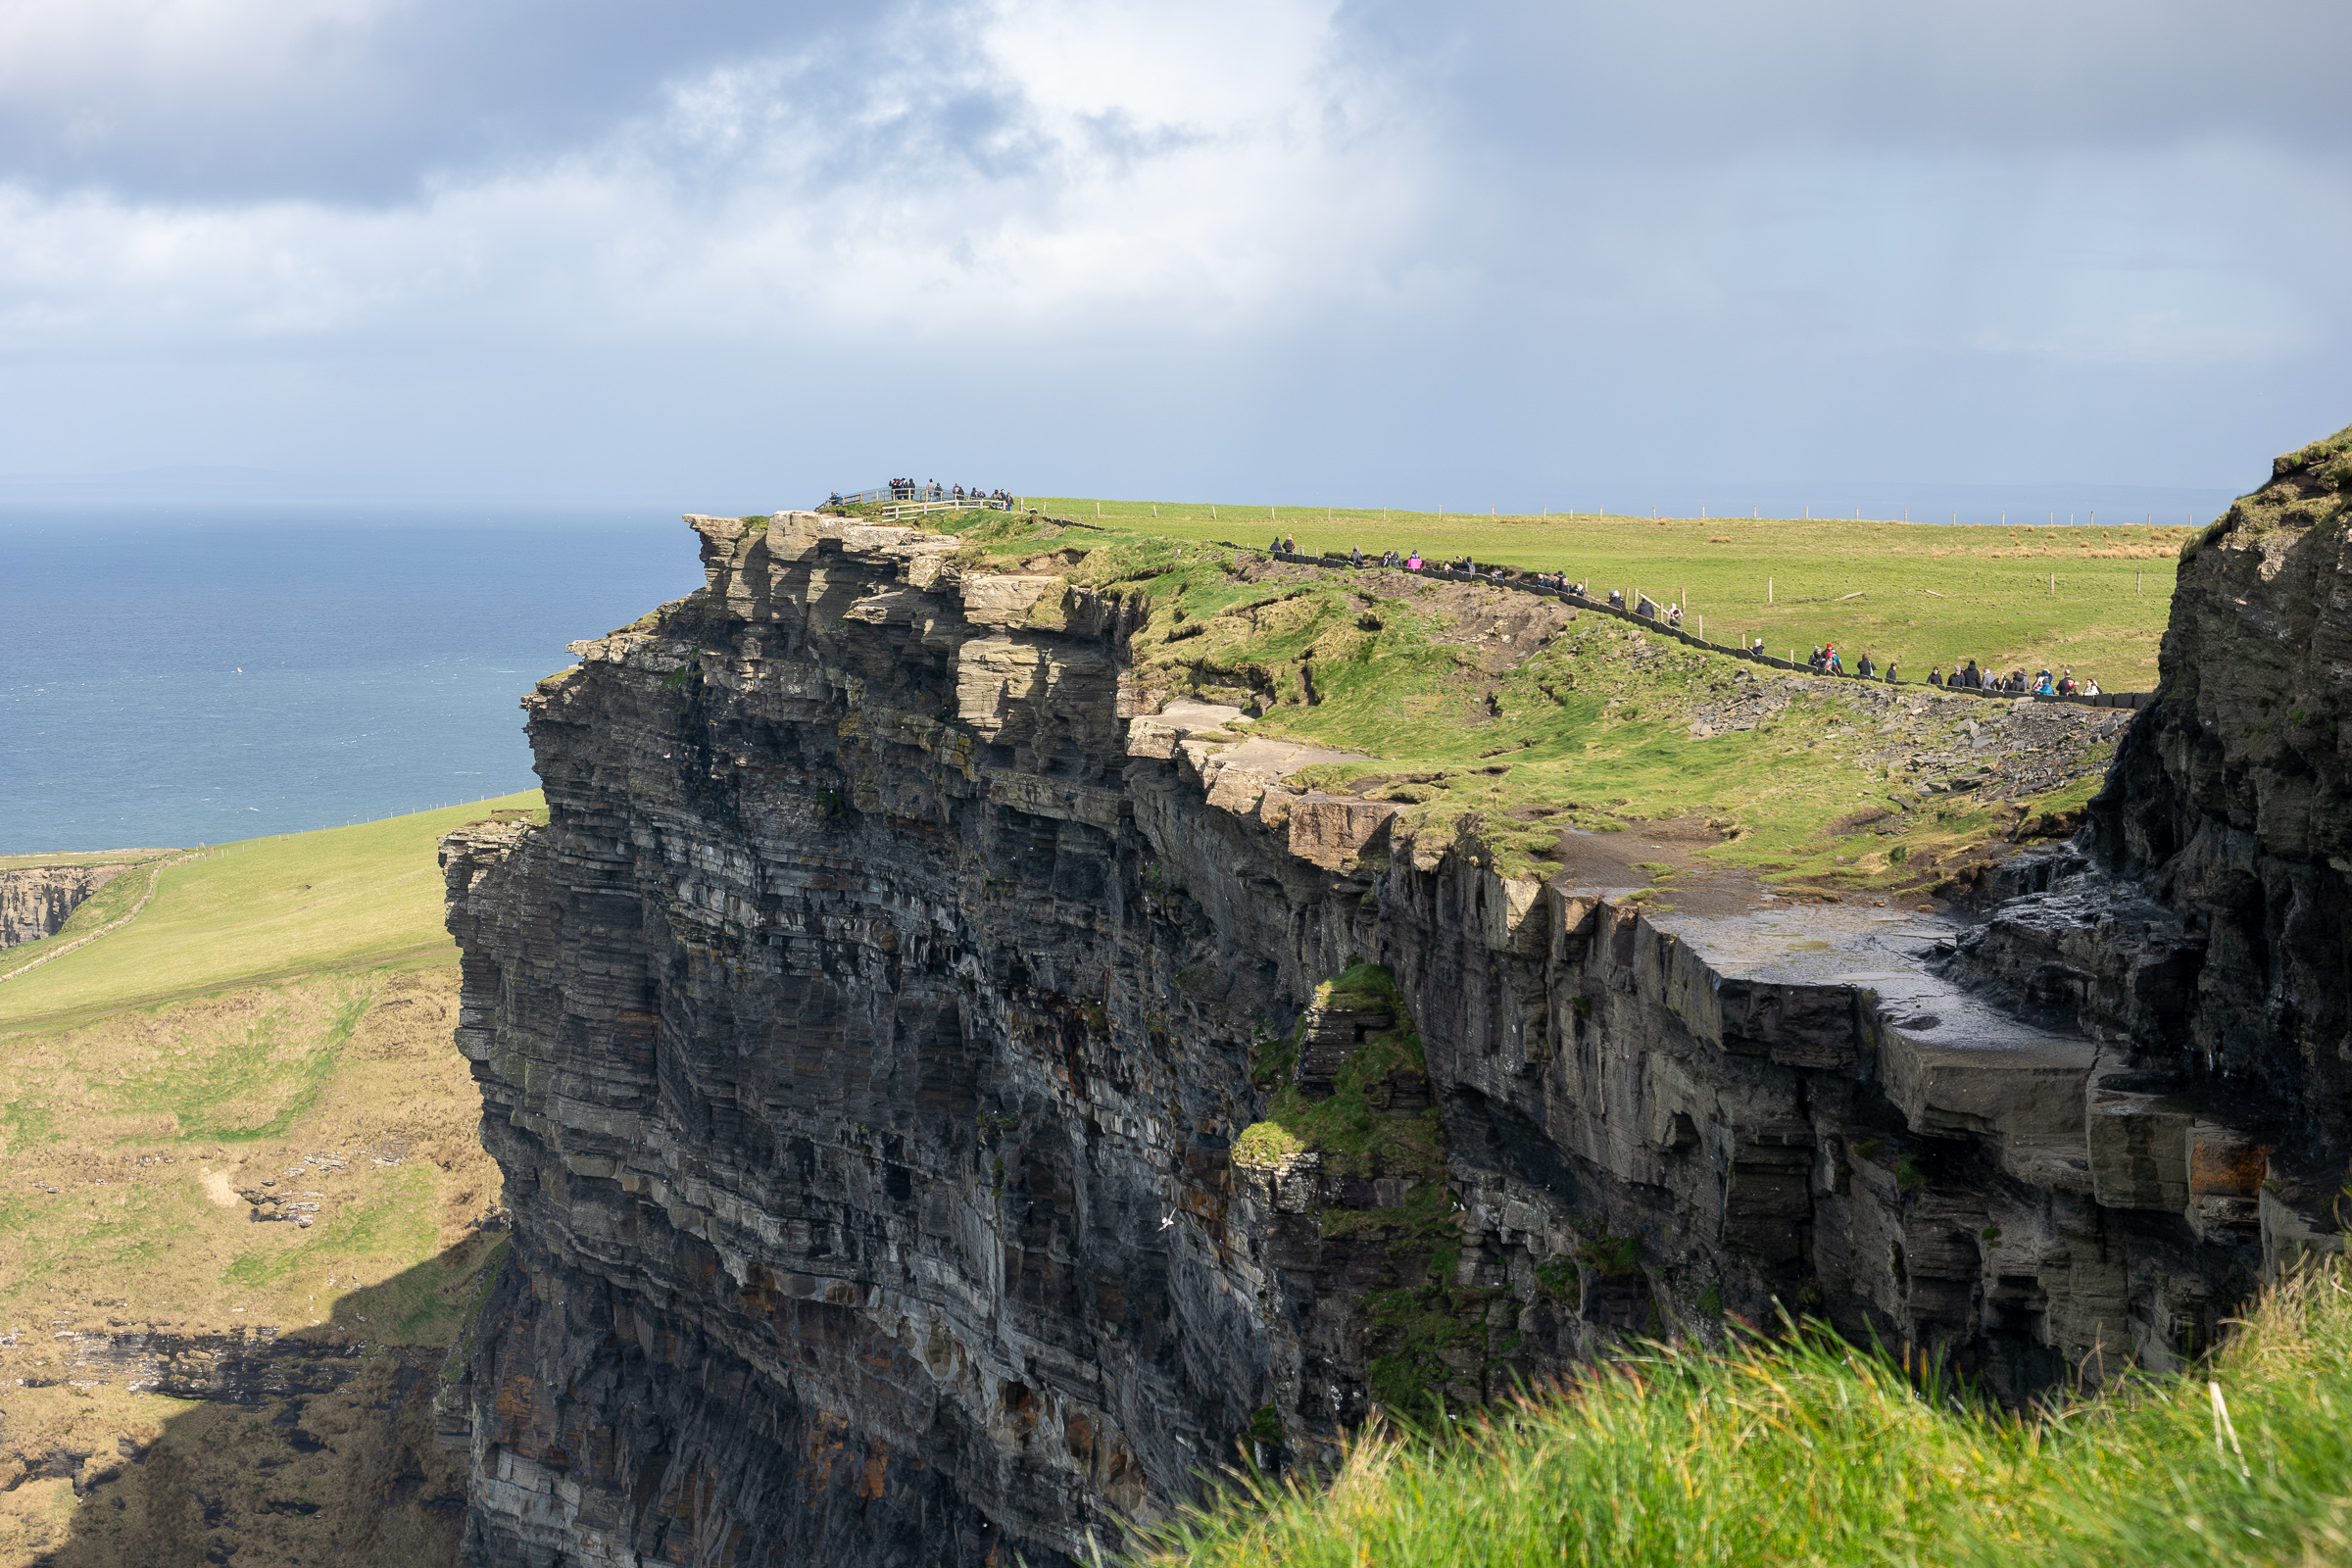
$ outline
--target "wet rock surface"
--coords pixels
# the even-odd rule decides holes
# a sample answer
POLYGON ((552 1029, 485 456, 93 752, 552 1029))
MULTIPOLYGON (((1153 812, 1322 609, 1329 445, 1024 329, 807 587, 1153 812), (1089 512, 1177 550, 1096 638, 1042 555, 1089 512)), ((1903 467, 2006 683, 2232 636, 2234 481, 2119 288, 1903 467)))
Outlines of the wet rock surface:
MULTIPOLYGON (((801 513, 755 523, 697 517, 710 585, 645 627, 589 642, 525 703, 552 817, 547 828, 474 827, 444 841, 451 922, 466 956, 463 1025, 517 1240, 441 1414, 441 1440, 472 1456, 466 1558, 480 1565, 687 1562, 970 1563, 1071 1560, 1195 1493, 1200 1470, 1238 1458, 1311 1472, 1375 1398, 1476 1403, 1648 1332, 1707 1337, 1787 1309, 1936 1349, 2008 1398, 2185 1363, 2259 1278, 2328 1233, 2309 1197, 2345 1141, 2343 819, 2336 730, 2343 547, 2211 545, 2182 582, 2162 701, 2139 713, 2082 844, 1995 868, 1969 918, 1857 905, 1655 912, 1622 889, 1497 877, 1468 845, 1396 840, 1391 804, 1298 788, 1298 749, 1250 740, 1241 708, 1141 701, 1122 681, 1122 641, 1145 608, 1040 570, 985 575, 957 564, 956 540, 801 513), (1362 1109, 1367 1141, 1341 1154, 1256 1137, 1272 1094, 1362 1109), (2277 691, 2278 730, 2203 680, 2277 691), (1329 991, 1359 959, 1393 975, 1393 993, 1329 991)), ((2043 719, 2010 706, 1999 745, 2030 757, 2043 719)))

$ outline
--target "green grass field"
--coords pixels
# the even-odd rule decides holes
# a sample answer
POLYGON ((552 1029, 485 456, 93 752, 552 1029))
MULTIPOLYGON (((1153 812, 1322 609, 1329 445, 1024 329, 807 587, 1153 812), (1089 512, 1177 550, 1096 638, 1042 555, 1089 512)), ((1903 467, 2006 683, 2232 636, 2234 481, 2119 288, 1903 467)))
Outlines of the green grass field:
MULTIPOLYGON (((155 899, 133 923, 71 955, 0 985, 0 1032, 37 1022, 331 968, 452 956, 455 950, 442 925, 442 886, 433 849, 440 834, 495 810, 534 808, 540 797, 529 793, 337 829, 251 840, 216 847, 198 858, 164 869, 155 899)), ((2 974, 123 912, 144 887, 147 872, 134 869, 92 897, 58 935, 0 954, 2 974)))
POLYGON ((1902 756, 1949 750, 1984 710, 1975 700, 1919 691, 1893 715, 1874 710, 1886 688, 1784 675, 1802 694, 1749 728, 1694 726, 1694 718, 1739 699, 1757 666, 1595 615, 1572 619, 1554 603, 1497 586, 1442 582, 1394 571, 1355 573, 1275 564, 1113 522, 1072 530, 1019 515, 969 514, 940 524, 960 532, 974 560, 1008 568, 1030 561, 1149 612, 1128 637, 1133 687, 1149 712, 1176 695, 1265 709, 1248 731, 1361 754, 1370 760, 1309 768, 1301 783, 1402 804, 1397 836, 1468 834, 1464 847, 1506 875, 1543 877, 1565 826, 1605 833, 1639 824, 1676 823, 1683 838, 1704 842, 1700 863, 1754 873, 1783 886, 1889 895, 1934 888, 2032 818, 2060 827, 2088 795, 2107 753, 2103 743, 2070 758, 2078 782, 2031 803, 1924 798, 1902 756))
POLYGON ((2070 667, 2112 692, 2154 689, 2157 649, 2169 611, 2180 548, 2194 530, 2164 526, 1985 527, 1881 521, 1489 515, 1217 505, 1145 502, 1072 497, 1026 499, 1051 515, 1191 540, 1226 539, 1260 549, 1280 530, 1308 552, 1394 548, 1444 558, 1468 553, 1481 562, 1570 574, 1603 594, 1613 586, 1686 604, 1689 628, 1726 645, 1759 635, 1777 658, 1831 640, 1923 680, 1933 664, 1949 670, 1968 658, 2003 670, 2070 667))
MULTIPOLYGON (((388 1396, 386 1346, 433 1360, 453 1338, 499 1238, 473 1225, 499 1199, 499 1176, 478 1143, 479 1097, 454 1045, 458 954, 444 930, 435 839, 457 824, 539 807, 535 793, 357 826, 231 844, 164 870, 157 896, 134 920, 0 986, 0 1324, 18 1331, 0 1354, 0 1567, 133 1568, 229 1546, 257 1568, 325 1559, 390 1566, 450 1560, 458 1515, 420 1502, 387 1503, 368 1490, 420 1463, 444 1501, 462 1485, 463 1457, 431 1451, 429 1401, 388 1396), (104 1372, 77 1367, 60 1334, 155 1328, 209 1338, 259 1330, 370 1350, 367 1369, 343 1392, 248 1410, 130 1394, 104 1372), (65 1479, 28 1479, 24 1466, 55 1447, 113 1455, 121 1443, 155 1446, 162 1459, 84 1500, 65 1479), (313 1205, 310 1224, 253 1222, 258 1193, 313 1205), (386 1410, 398 1408, 410 1455, 398 1454, 386 1410), (197 1493, 217 1519, 193 1520, 197 1493)), ((0 955, 0 972, 101 927, 135 904, 148 879, 141 866, 92 896, 58 936, 0 955)))
POLYGON ((2205 1374, 2133 1381, 2105 1396, 2018 1418, 1973 1404, 1915 1361, 1908 1367, 1822 1335, 1720 1357, 1660 1348, 1601 1370, 1585 1389, 1504 1409, 1444 1441, 1406 1441, 1376 1433, 1359 1440, 1330 1487, 1257 1486, 1166 1530, 1141 1560, 1170 1568, 1684 1568, 1766 1564, 2071 1568, 2075 1565, 2343 1564, 2352 1557, 2352 1293, 2340 1264, 2326 1267, 2270 1296, 2205 1374))

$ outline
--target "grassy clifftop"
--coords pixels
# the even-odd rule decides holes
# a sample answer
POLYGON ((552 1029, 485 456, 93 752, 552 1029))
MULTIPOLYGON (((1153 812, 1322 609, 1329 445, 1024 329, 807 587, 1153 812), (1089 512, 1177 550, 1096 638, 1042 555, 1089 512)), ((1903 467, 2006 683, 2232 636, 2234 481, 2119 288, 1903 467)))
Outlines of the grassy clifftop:
POLYGON ((1636 587, 1660 601, 1683 598, 1714 641, 1730 644, 1760 635, 1779 658, 1830 639, 1884 663, 1892 659, 1914 679, 1972 658, 2005 669, 2070 666, 2111 691, 2152 689, 2180 548, 2196 531, 2169 526, 1961 526, 1864 520, 1467 515, 1289 508, 1207 506, 1075 498, 1030 499, 1048 514, 1178 539, 1262 545, 1278 531, 1295 536, 1305 552, 1414 548, 1439 559, 1468 553, 1481 562, 1568 574, 1599 589, 1636 587))
POLYGON ((1362 757, 1310 769, 1299 783, 1400 805, 1399 834, 1453 839, 1505 874, 1544 877, 1568 865, 1598 886, 1658 886, 1660 899, 1688 897, 1710 871, 1759 877, 1785 890, 1892 897, 1946 887, 2021 838, 2068 831, 2101 774, 2128 712, 2022 705, 1775 672, 1508 588, 1441 581, 1393 570, 1334 571, 1117 527, 975 513, 952 519, 974 565, 1054 572, 1125 602, 1141 614, 1128 648, 1140 711, 1178 696, 1255 708, 1261 716, 1233 732, 1291 739, 1362 757))
POLYGON ((34 961, 125 913, 146 890, 150 865, 141 865, 91 897, 56 936, 0 953, 0 977, 25 971, 0 985, 0 1033, 41 1021, 205 993, 237 983, 364 963, 454 957, 454 947, 441 924, 441 884, 433 848, 440 833, 494 810, 527 808, 538 802, 535 793, 311 833, 283 835, 219 846, 163 867, 154 898, 134 922, 58 960, 32 967, 34 961))

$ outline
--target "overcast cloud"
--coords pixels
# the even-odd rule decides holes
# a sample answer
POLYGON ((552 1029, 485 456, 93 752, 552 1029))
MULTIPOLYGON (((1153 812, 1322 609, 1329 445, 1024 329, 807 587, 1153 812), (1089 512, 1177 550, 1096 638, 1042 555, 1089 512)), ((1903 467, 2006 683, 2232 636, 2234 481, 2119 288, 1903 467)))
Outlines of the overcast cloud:
POLYGON ((2343 375, 2352 223, 2351 10, 2338 0, 2170 3, 1432 5, 1288 3, 791 6, 383 0, 0 0, 0 472, 60 472, 200 464, 373 476, 389 489, 782 506, 903 471, 1039 491, 1423 506, 1568 506, 1592 486, 1745 479, 2251 486, 2269 454, 2352 420, 2343 375))

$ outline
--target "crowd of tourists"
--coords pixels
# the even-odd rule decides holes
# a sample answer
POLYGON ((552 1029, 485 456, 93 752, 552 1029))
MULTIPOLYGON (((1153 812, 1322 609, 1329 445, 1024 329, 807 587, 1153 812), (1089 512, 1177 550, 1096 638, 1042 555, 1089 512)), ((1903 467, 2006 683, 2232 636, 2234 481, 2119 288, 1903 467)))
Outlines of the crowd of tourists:
POLYGON ((893 501, 963 501, 1008 503, 1011 499, 1010 493, 1001 488, 984 493, 977 488, 957 484, 944 488, 935 479, 919 484, 909 478, 893 478, 888 485, 893 501))
POLYGON ((2064 668, 2055 676, 2045 666, 2030 679, 2022 667, 2003 675, 1992 669, 1981 666, 1974 659, 1945 678, 1938 667, 1931 670, 1928 683, 1951 689, 1981 690, 2019 695, 2051 696, 2096 696, 2102 694, 2095 677, 2078 682, 2069 666, 2064 668))
MULTIPOLYGON (((1357 569, 1369 565, 1409 571, 1442 570, 1498 581, 1516 580, 1646 618, 1678 631, 1683 627, 1683 608, 1678 602, 1661 605, 1638 591, 1630 607, 1624 590, 1610 588, 1602 601, 1592 601, 1585 582, 1557 572, 1525 572, 1496 564, 1482 568, 1468 553, 1442 563, 1426 559, 1416 550, 1387 550, 1370 557, 1359 547, 1349 547, 1348 563, 1357 569)), ((2030 679, 2021 667, 2003 675, 1971 660, 1947 678, 1938 665, 1931 670, 1927 683, 1940 688, 2039 696, 2098 696, 2101 690, 2095 678, 2078 681, 2069 667, 2054 675, 2046 667, 2030 679)), ((1897 683, 1897 664, 1891 661, 1880 666, 1866 652, 1857 655, 1849 666, 1842 651, 1833 642, 1814 647, 1805 666, 1815 674, 1897 683)), ((1273 554, 1299 555, 1295 534, 1277 534, 1267 548, 1273 554)), ((1760 660, 1769 657, 1761 636, 1745 644, 1745 652, 1760 660)))

